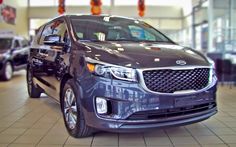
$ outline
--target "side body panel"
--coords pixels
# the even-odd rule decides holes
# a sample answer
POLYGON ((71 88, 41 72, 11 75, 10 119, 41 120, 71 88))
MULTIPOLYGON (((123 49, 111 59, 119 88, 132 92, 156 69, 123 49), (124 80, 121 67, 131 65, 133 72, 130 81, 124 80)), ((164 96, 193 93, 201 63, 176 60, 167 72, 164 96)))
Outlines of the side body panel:
MULTIPOLYGON (((30 54, 30 66, 32 66, 34 78, 34 83, 38 85, 50 96, 54 98, 59 101, 60 99, 60 93, 61 81, 64 75, 68 73, 69 72, 70 62, 70 55, 71 53, 69 52, 71 48, 69 41, 67 45, 68 46, 60 46, 48 44, 44 44, 43 41, 43 37, 44 37, 51 34, 56 34, 61 35, 61 37, 70 37, 66 36, 65 36, 68 31, 65 21, 65 20, 61 19, 57 19, 45 25, 45 27, 39 33, 38 37, 38 41, 34 41, 34 45, 31 47, 30 54), (52 26, 59 22, 61 22, 62 23, 57 26, 52 26), (61 27, 60 29, 60 25, 65 25, 61 27)), ((63 41, 65 41, 64 38, 63 41)))
POLYGON ((24 47, 23 48, 22 40, 16 39, 14 41, 14 45, 17 41, 19 44, 19 46, 16 46, 12 48, 10 53, 11 55, 12 60, 14 68, 14 70, 19 70, 25 68, 27 64, 27 61, 29 53, 29 48, 28 46, 24 47))

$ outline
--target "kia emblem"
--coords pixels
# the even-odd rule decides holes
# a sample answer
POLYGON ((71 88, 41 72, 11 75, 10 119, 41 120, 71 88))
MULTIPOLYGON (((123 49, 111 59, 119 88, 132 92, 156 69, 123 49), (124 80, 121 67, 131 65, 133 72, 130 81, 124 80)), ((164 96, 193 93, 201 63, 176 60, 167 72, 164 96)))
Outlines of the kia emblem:
POLYGON ((177 59, 176 64, 181 65, 186 65, 187 64, 186 61, 182 60, 178 60, 177 59))

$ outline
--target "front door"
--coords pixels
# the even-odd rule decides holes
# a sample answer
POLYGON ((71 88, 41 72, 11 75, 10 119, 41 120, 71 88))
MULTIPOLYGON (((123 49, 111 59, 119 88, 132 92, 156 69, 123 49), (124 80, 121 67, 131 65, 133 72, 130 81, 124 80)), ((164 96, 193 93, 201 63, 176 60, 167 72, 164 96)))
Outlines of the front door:
POLYGON ((59 20, 54 20, 52 23, 47 25, 44 29, 42 33, 42 35, 40 39, 40 44, 41 44, 38 51, 37 58, 41 63, 40 68, 40 72, 36 73, 37 75, 38 81, 39 81, 44 85, 41 85, 47 94, 59 100, 60 92, 60 82, 67 68, 66 64, 67 66, 69 63, 69 53, 67 53, 65 49, 67 45, 63 46, 58 46, 54 44, 51 45, 46 43, 45 42, 44 40, 46 36, 53 35, 59 35, 61 39, 60 40, 61 43, 69 44, 69 40, 67 32, 67 28, 65 22, 61 19, 57 19, 59 20))

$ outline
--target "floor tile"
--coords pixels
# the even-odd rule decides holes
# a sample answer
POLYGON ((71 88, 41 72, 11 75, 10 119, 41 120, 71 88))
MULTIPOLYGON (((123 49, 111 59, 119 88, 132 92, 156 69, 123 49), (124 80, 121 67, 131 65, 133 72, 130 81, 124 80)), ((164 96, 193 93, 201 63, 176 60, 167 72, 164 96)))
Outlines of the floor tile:
POLYGON ((14 122, 10 121, 0 121, 0 127, 2 128, 6 128, 12 125, 14 122))
POLYGON ((40 141, 43 136, 41 135, 24 135, 22 136, 21 136, 14 141, 14 143, 29 144, 36 144, 40 141))
POLYGON ((0 144, 8 144, 14 141, 18 136, 19 135, 12 135, 0 134, 0 144))
POLYGON ((197 139, 199 143, 203 145, 206 144, 222 144, 223 142, 216 136, 196 136, 195 138, 197 139))
POLYGON ((89 147, 92 143, 93 137, 79 138, 69 137, 66 142, 65 144, 68 145, 81 145, 79 146, 84 145, 84 146, 89 145, 89 147))
POLYGON ((236 135, 220 135, 219 137, 225 142, 229 144, 236 144, 236 135))
POLYGON ((7 147, 35 147, 35 144, 11 144, 7 147))
POLYGON ((200 145, 196 144, 187 144, 183 145, 184 144, 180 145, 176 145, 173 147, 202 147, 200 145))
MULTIPOLYGON (((39 147, 66 147, 62 145, 57 145, 47 144, 40 144, 36 146, 39 147)), ((81 147, 79 146, 77 146, 77 147, 81 147)), ((75 147, 76 147, 76 146, 75 146, 75 147)))
POLYGON ((171 145, 172 145, 172 144, 169 138, 167 137, 145 137, 146 144, 149 146, 156 146, 154 145, 158 146, 163 145, 161 146, 168 145, 166 146, 171 145))
POLYGON ((174 136, 178 137, 182 137, 191 136, 191 134, 183 127, 177 127, 168 129, 165 130, 168 135, 168 136, 173 137, 171 136, 176 137, 174 136))
POLYGON ((45 136, 44 136, 42 140, 41 140, 39 144, 52 144, 59 145, 57 144, 62 145, 66 142, 66 141, 69 136, 62 135, 58 136, 60 135, 47 135, 45 136))
POLYGON ((123 146, 121 147, 132 146, 145 146, 145 144, 144 139, 142 134, 137 134, 129 133, 131 134, 127 133, 129 134, 120 134, 119 137, 119 145, 120 147, 123 146))
POLYGON ((224 144, 210 144, 206 145, 202 145, 202 147, 228 147, 228 145, 224 144))
POLYGON ((147 132, 144 132, 144 136, 147 137, 167 137, 167 135, 165 131, 166 130, 160 129, 156 130, 150 131, 147 132))
POLYGON ((236 135, 236 132, 230 128, 213 128, 215 129, 211 129, 215 134, 220 135, 236 135))
POLYGON ((29 128, 31 129, 26 130, 24 134, 27 135, 45 135, 47 133, 48 129, 39 129, 29 128))
POLYGON ((96 134, 93 139, 92 146, 118 146, 118 134, 106 133, 99 133, 101 134, 96 134))
POLYGON ((19 135, 23 134, 26 130, 25 128, 9 128, 7 129, 0 134, 14 135, 19 135))
POLYGON ((190 133, 194 136, 210 136, 215 134, 211 132, 213 131, 211 131, 207 128, 187 128, 190 133))
POLYGON ((193 137, 170 137, 171 140, 174 145, 192 145, 193 144, 198 145, 198 142, 196 140, 195 141, 193 137))

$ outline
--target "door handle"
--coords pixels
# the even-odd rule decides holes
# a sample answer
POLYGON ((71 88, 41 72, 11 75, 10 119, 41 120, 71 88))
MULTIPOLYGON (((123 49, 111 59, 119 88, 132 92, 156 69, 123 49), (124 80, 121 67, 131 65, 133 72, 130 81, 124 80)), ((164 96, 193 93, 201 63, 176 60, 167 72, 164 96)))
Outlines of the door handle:
POLYGON ((39 55, 44 56, 46 56, 47 58, 48 54, 46 53, 39 52, 39 55))

